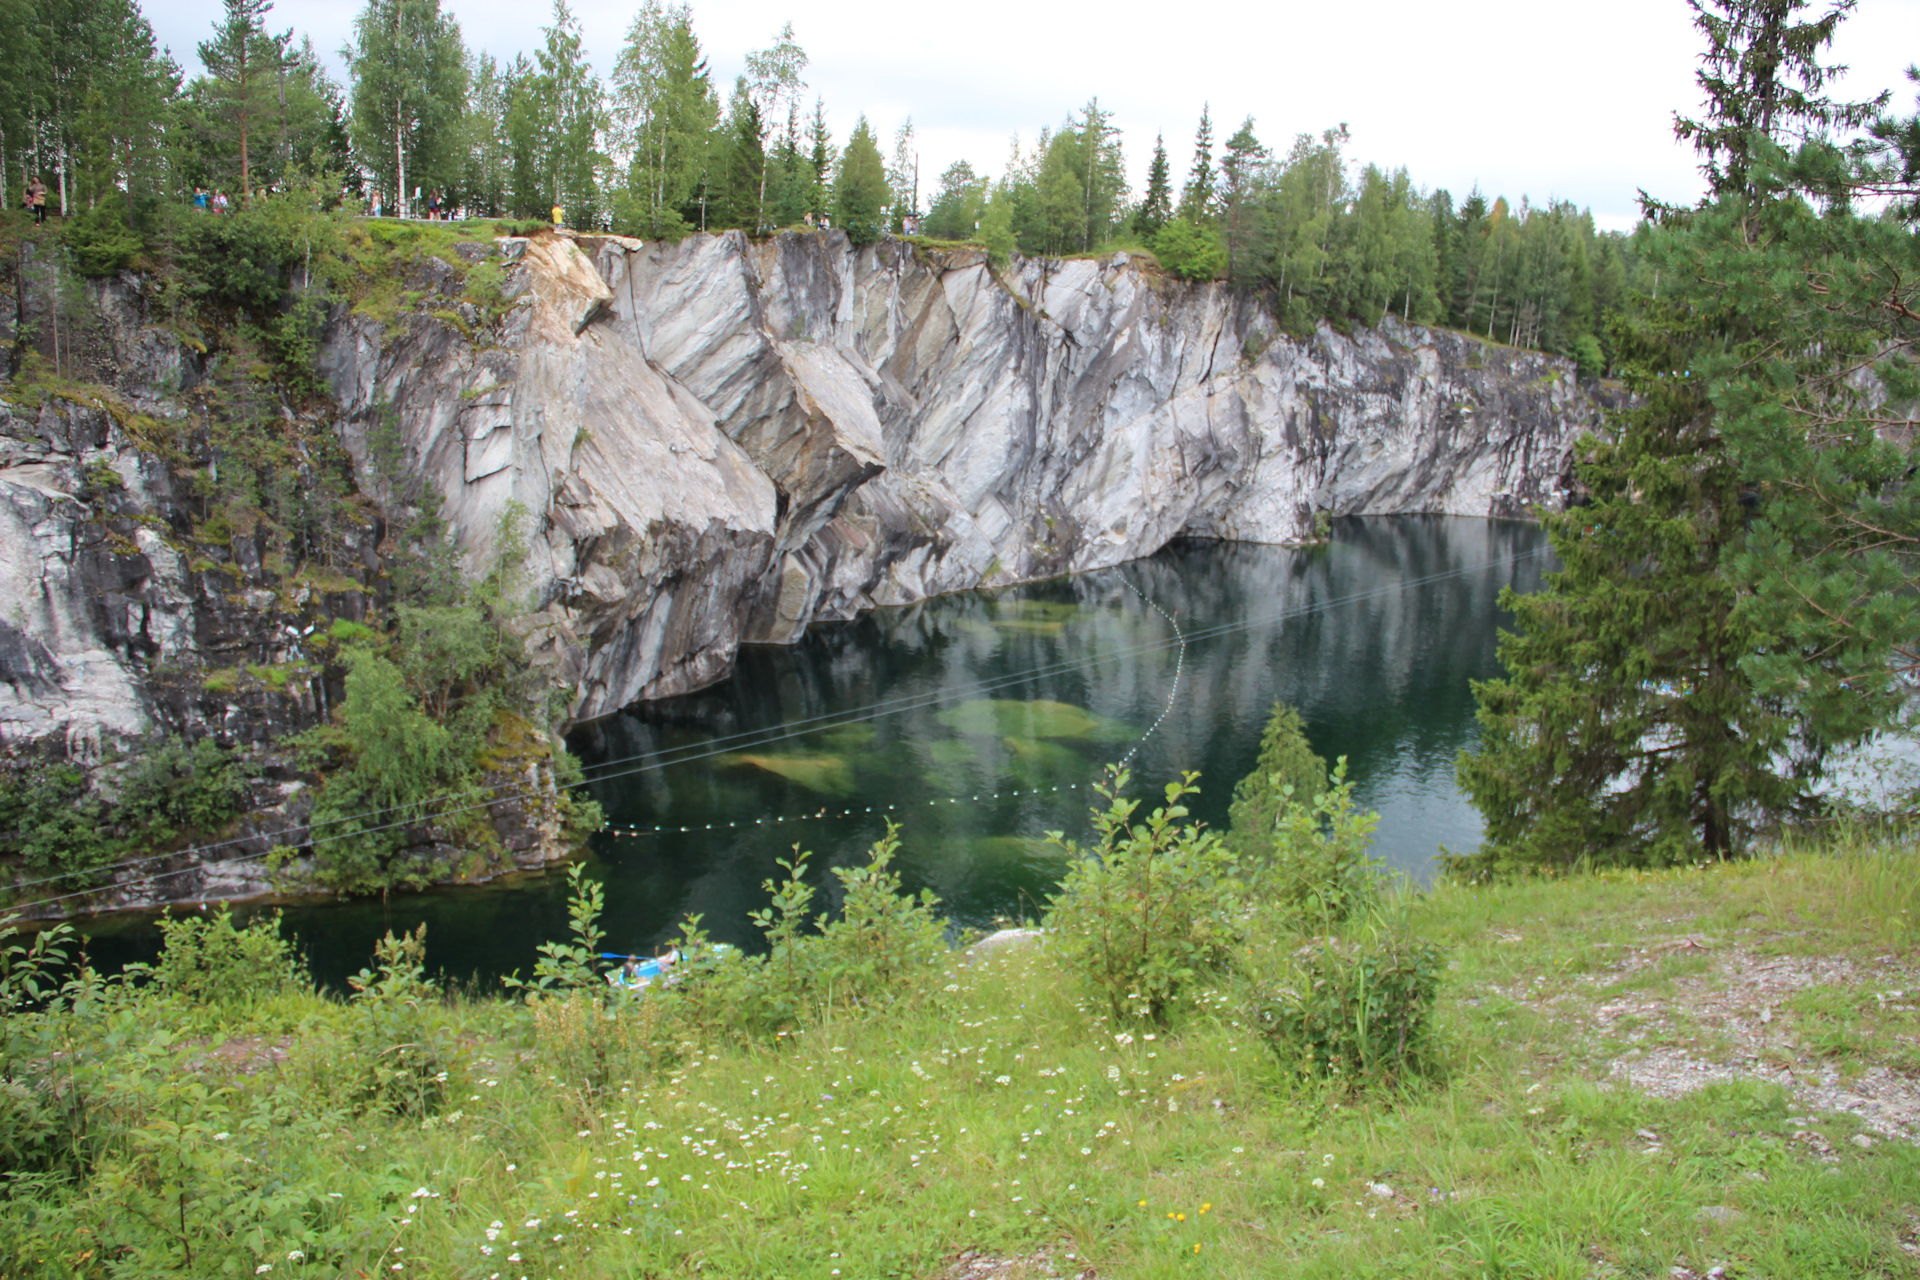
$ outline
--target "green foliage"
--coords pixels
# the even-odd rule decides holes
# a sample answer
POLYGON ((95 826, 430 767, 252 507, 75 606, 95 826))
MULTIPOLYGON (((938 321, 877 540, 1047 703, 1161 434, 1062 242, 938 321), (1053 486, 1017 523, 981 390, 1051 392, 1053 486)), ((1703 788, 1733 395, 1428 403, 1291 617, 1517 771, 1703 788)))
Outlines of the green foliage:
POLYGON ((1163 1026, 1174 1001, 1206 972, 1218 967, 1236 936, 1237 887, 1227 874, 1230 860, 1217 834, 1179 823, 1189 812, 1180 799, 1197 791, 1192 773, 1166 786, 1165 803, 1140 823, 1128 825, 1140 802, 1123 797, 1129 775, 1112 767, 1094 791, 1108 803, 1092 812, 1097 841, 1087 850, 1054 831, 1047 840, 1070 858, 1059 892, 1049 903, 1044 922, 1061 957, 1099 991, 1115 1021, 1145 1018, 1163 1026))
POLYGON ((36 872, 85 871, 111 861, 115 850, 103 825, 105 804, 89 791, 85 772, 74 765, 47 763, 9 775, 0 784, 0 836, 4 836, 4 848, 17 854, 26 868, 36 872))
POLYGON ((854 247, 873 243, 881 234, 883 213, 891 198, 885 175, 885 166, 873 135, 863 114, 859 119, 842 155, 834 184, 833 220, 835 225, 845 230, 854 247))
POLYGON ((334 772, 316 800, 310 823, 318 840, 316 874, 323 883, 350 892, 377 889, 395 883, 424 884, 431 870, 415 860, 398 857, 409 845, 412 826, 430 818, 439 797, 465 774, 451 731, 422 710, 398 666, 373 648, 355 645, 343 650, 348 670, 339 717, 339 739, 349 754, 346 766, 334 772))
POLYGON ((541 943, 532 979, 522 981, 515 973, 504 981, 509 989, 541 992, 607 989, 594 966, 603 949, 605 934, 600 925, 605 899, 604 884, 585 877, 583 866, 576 862, 568 867, 570 944, 549 940, 541 943))
POLYGON ((455 1049, 439 1016, 441 993, 425 976, 425 926, 397 938, 389 931, 376 946, 373 969, 364 969, 350 978, 353 1012, 347 1046, 351 1050, 352 1099, 361 1109, 418 1118, 436 1114, 451 1094, 451 1074, 455 1067, 455 1049))
POLYGON ((112 275, 126 268, 143 249, 142 238, 126 224, 126 208, 118 202, 106 202, 76 217, 67 228, 65 237, 75 268, 83 275, 98 277, 112 275))
POLYGON ((1182 217, 1176 217, 1165 225, 1153 239, 1154 252, 1164 268, 1179 278, 1190 280, 1214 280, 1224 273, 1227 263, 1227 252, 1225 242, 1217 231, 1197 226, 1182 217))
POLYGON ((236 928, 229 905, 223 903, 212 914, 176 915, 170 912, 161 917, 162 952, 151 973, 158 988, 187 1003, 205 1006, 246 1006, 312 987, 292 940, 281 935, 281 917, 278 911, 236 928))
POLYGON ((1329 928, 1374 905, 1380 898, 1382 868, 1367 855, 1380 815, 1359 810, 1352 801, 1352 784, 1346 778, 1346 757, 1339 758, 1327 786, 1310 805, 1294 800, 1279 812, 1269 850, 1250 847, 1242 866, 1263 904, 1311 928, 1329 928))
POLYGON ((1241 861, 1271 857, 1271 842, 1283 813, 1294 804, 1311 807, 1326 790, 1328 773, 1325 759, 1313 751, 1306 737, 1304 720, 1295 708, 1276 701, 1263 731, 1254 768, 1236 784, 1229 811, 1230 827, 1226 838, 1228 846, 1241 861))
POLYGON ((779 861, 785 878, 763 883, 771 902, 750 916, 769 942, 765 956, 715 952, 695 918, 686 923, 673 985, 674 1008, 694 1026, 751 1039, 767 1038, 854 1009, 878 1010, 915 1003, 947 950, 936 898, 927 890, 917 898, 902 892, 900 876, 890 865, 898 850, 898 828, 894 825, 871 849, 867 865, 832 869, 841 890, 838 916, 811 912, 817 890, 806 881, 808 856, 796 849, 794 859, 779 861))
POLYGON ((1306 945, 1295 955, 1293 973, 1255 998, 1254 1023, 1280 1060, 1306 1077, 1330 1080, 1351 1088, 1398 1085, 1432 1067, 1432 1013, 1445 967, 1444 950, 1414 936, 1402 920, 1377 920, 1345 937, 1328 936, 1306 945))
MULTIPOLYGON (((0 852, 16 854, 27 869, 40 872, 85 872, 121 858, 163 850, 182 838, 211 836, 225 826, 239 810, 247 783, 234 753, 205 738, 189 746, 181 739, 165 736, 140 745, 126 760, 103 768, 98 779, 74 764, 39 761, 0 778, 0 852)), ((84 886, 85 879, 78 876, 62 885, 69 889, 84 886)))

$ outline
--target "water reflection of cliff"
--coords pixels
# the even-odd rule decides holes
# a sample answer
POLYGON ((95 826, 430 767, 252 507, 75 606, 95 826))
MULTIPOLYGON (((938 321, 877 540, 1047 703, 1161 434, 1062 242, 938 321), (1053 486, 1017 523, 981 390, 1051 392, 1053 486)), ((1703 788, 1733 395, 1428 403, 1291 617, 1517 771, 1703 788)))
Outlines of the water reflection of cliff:
POLYGON ((1102 761, 1117 758, 1166 708, 1177 654, 1163 609, 1191 636, 1174 706, 1133 763, 1136 793, 1151 794, 1183 768, 1203 773, 1197 816, 1223 825, 1233 783, 1251 767, 1268 708, 1280 697, 1301 707, 1318 750, 1348 757, 1364 803, 1383 813, 1378 853, 1399 868, 1423 872, 1440 843, 1471 848, 1480 824, 1453 784, 1453 756, 1475 737, 1469 681, 1494 674, 1499 589, 1537 585, 1543 539, 1532 525, 1433 517, 1343 521, 1331 546, 1299 550, 1241 544, 1187 543, 1118 569, 996 592, 945 597, 815 629, 797 646, 744 650, 733 679, 695 695, 634 708, 580 730, 574 744, 589 763, 627 759, 642 764, 705 749, 706 758, 609 777, 594 788, 615 824, 676 828, 660 835, 600 842, 619 947, 655 942, 686 912, 702 912, 718 936, 747 941, 746 912, 760 902, 759 884, 797 841, 824 866, 856 862, 881 831, 881 816, 842 811, 892 805, 903 826, 901 864, 912 884, 930 886, 968 924, 1030 910, 1048 894, 1060 861, 1042 842, 1045 831, 1085 832, 1089 781, 1102 761), (990 698, 1060 704, 1056 714, 995 719, 990 698), (765 743, 764 731, 822 718, 857 722, 765 743), (774 816, 794 819, 775 825, 728 826, 774 816))

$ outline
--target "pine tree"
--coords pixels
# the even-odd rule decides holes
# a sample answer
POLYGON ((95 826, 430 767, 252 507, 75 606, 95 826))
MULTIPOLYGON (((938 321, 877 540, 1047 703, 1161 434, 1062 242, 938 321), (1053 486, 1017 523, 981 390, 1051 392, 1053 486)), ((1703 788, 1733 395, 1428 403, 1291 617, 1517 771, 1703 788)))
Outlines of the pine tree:
POLYGON ((249 200, 253 189, 252 152, 265 123, 272 119, 272 93, 282 71, 283 48, 264 30, 264 16, 272 7, 270 0, 224 0, 225 16, 216 26, 214 38, 200 44, 197 51, 207 71, 210 114, 237 148, 238 172, 242 197, 249 200))
POLYGON ((1210 220, 1214 212, 1215 179, 1212 158, 1212 128, 1209 108, 1203 104, 1203 112, 1196 131, 1193 160, 1188 181, 1183 189, 1177 216, 1196 224, 1210 220))
POLYGON ((1172 217, 1169 165, 1162 137, 1157 134, 1153 156, 1149 169, 1147 187, 1141 203, 1134 215, 1133 226, 1136 234, 1149 242, 1172 217))
POLYGON ((1236 280, 1237 270, 1249 255, 1251 226, 1254 220, 1250 212, 1255 184, 1261 167, 1267 158, 1267 151, 1254 134, 1254 119, 1249 115, 1228 142, 1220 171, 1222 185, 1219 201, 1228 256, 1227 276, 1230 282, 1236 280))

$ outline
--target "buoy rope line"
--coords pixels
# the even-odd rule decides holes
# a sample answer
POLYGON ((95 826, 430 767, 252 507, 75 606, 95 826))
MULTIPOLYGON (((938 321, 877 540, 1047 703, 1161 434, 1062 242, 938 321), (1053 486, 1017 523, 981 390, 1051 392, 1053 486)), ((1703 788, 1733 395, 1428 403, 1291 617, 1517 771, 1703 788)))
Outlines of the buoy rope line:
MULTIPOLYGON (((830 810, 824 807, 817 812, 702 824, 641 826, 605 826, 601 833, 620 838, 639 838, 653 835, 741 829, 803 821, 836 819, 918 810, 918 804, 888 804, 830 810)), ((1165 704, 1156 719, 1118 762, 1118 768, 1126 768, 1173 710, 1182 681, 1186 645, 1177 620, 1128 582, 1127 587, 1169 624, 1179 643, 1174 675, 1165 704)), ((1081 790, 1085 787, 1061 784, 1050 787, 1020 788, 927 800, 928 808, 944 804, 979 803, 1011 798, 1081 790)))
POLYGON ((1118 763, 1118 768, 1123 769, 1130 765, 1142 747, 1154 734, 1172 711, 1182 680, 1187 642, 1175 616, 1169 614, 1129 581, 1125 585, 1149 607, 1159 614, 1173 630, 1178 646, 1173 680, 1170 686, 1166 703, 1160 714, 1141 737, 1118 763))
MULTIPOLYGON (((1120 647, 1097 655, 1043 665, 1000 679, 972 682, 934 694, 907 695, 844 713, 831 713, 710 740, 697 746, 660 751, 650 758, 643 751, 585 768, 575 785, 604 782, 831 729, 845 727, 1019 685, 1098 662, 1162 651, 1195 640, 1221 637, 1273 622, 1316 614, 1338 606, 1366 601, 1496 568, 1516 566, 1551 552, 1547 546, 1535 550, 1330 598, 1298 609, 1284 609, 1178 636, 1175 640, 1120 647), (597 770, 607 770, 637 760, 645 763, 591 778, 584 775, 597 770)), ((413 805, 323 819, 319 824, 230 839, 0 886, 10 891, 205 853, 239 844, 308 832, 303 847, 312 848, 339 840, 417 824, 500 803, 538 798, 541 793, 530 789, 498 796, 490 793, 521 784, 512 782, 447 794, 446 800, 487 793, 488 799, 377 825, 320 836, 310 835, 314 825, 339 824, 407 809, 417 810, 435 803, 432 798, 413 805)), ((219 866, 263 860, 268 854, 242 854, 41 899, 22 905, 43 906, 219 866)))

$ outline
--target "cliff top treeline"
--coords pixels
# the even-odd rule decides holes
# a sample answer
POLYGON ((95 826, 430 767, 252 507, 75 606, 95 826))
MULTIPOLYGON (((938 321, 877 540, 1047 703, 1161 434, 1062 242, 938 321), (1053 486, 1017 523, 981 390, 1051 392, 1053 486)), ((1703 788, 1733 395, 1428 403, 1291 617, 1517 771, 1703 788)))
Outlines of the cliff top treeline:
POLYGON ((1156 137, 1145 191, 1128 190, 1120 133, 1097 99, 1016 149, 997 179, 961 160, 921 188, 911 118, 897 132, 888 161, 863 116, 843 145, 832 137, 820 99, 805 109, 807 55, 786 26, 731 87, 714 82, 687 5, 640 4, 608 83, 589 64, 575 17, 557 0, 540 49, 504 63, 465 46, 458 23, 433 0, 371 0, 356 21, 345 86, 333 83, 308 38, 271 30, 265 0, 232 0, 198 51, 205 73, 187 81, 132 0, 8 0, 8 39, 0 50, 0 184, 12 204, 37 179, 53 212, 92 220, 117 249, 93 261, 107 267, 130 256, 175 212, 200 199, 210 211, 247 204, 263 190, 312 188, 322 200, 386 214, 549 217, 557 206, 571 224, 654 238, 737 227, 752 233, 828 220, 862 243, 887 230, 984 243, 996 253, 1059 256, 1121 247, 1149 251, 1184 279, 1222 278, 1268 295, 1282 323, 1298 332, 1323 319, 1377 324, 1386 313, 1576 357, 1590 374, 1609 362, 1602 317, 1636 281, 1636 238, 1596 232, 1590 215, 1567 204, 1421 191, 1406 173, 1353 162, 1344 125, 1270 146, 1247 119, 1222 141, 1203 108, 1184 180, 1156 137))

